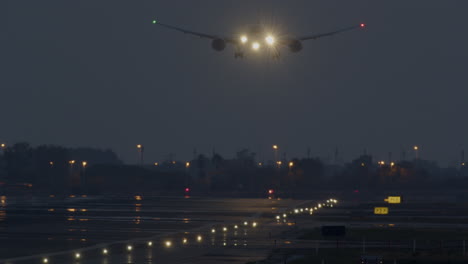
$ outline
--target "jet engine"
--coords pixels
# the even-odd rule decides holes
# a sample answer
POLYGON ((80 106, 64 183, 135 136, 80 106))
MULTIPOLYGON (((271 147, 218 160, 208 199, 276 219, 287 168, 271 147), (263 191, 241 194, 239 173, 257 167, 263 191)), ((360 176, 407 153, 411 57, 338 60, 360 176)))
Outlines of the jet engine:
POLYGON ((295 53, 300 52, 303 48, 302 42, 300 40, 294 39, 289 42, 288 46, 291 52, 295 53))
POLYGON ((212 42, 212 48, 217 51, 223 51, 226 47, 226 41, 222 39, 214 39, 212 42))

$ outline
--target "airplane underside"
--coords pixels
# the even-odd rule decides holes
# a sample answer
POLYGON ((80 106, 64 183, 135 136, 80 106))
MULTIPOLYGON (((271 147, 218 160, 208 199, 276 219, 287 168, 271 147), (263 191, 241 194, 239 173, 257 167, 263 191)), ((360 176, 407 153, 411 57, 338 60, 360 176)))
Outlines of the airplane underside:
POLYGON ((258 56, 259 54, 264 55, 264 54, 276 60, 278 60, 281 58, 281 54, 279 50, 275 48, 276 49, 270 49, 263 52, 253 52, 247 49, 237 48, 236 49, 234 53, 234 58, 237 59, 242 59, 249 56, 249 55, 254 56, 258 56))

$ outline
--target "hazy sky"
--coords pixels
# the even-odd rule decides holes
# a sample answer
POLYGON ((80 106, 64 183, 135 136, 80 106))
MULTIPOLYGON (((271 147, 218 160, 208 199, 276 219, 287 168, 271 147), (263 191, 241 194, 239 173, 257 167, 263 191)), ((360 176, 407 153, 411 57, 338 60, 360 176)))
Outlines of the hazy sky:
POLYGON ((421 156, 446 163, 456 161, 462 148, 468 146, 468 33, 468 1, 414 0, 410 1, 340 0, 265 1, 179 0, 82 0, 78 1, 50 0, 2 0, 0 6, 0 140, 8 142, 27 141, 37 144, 47 143, 77 146, 112 148, 127 162, 137 162, 135 143, 145 144, 147 161, 160 160, 169 153, 176 153, 179 159, 190 158, 195 147, 201 153, 211 153, 212 147, 227 157, 244 147, 260 153, 262 158, 272 158, 271 144, 278 144, 290 156, 305 155, 307 146, 311 147, 313 155, 327 157, 338 147, 347 160, 367 148, 369 153, 385 158, 390 150, 397 159, 402 150, 417 144, 421 146, 421 156), (290 55, 287 49, 282 50, 283 59, 278 62, 258 57, 235 61, 232 47, 220 54, 212 50, 210 41, 184 35, 150 24, 153 19, 209 33, 236 33, 242 25, 265 21, 291 35, 324 32, 363 22, 369 24, 366 31, 352 31, 330 38, 307 42, 302 53, 290 55))

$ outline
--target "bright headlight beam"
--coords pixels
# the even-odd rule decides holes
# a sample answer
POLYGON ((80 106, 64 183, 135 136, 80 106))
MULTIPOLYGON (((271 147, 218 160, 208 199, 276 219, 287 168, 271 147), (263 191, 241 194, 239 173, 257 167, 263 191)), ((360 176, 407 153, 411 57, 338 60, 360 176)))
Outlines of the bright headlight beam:
POLYGON ((265 39, 265 40, 268 45, 272 45, 276 42, 275 41, 274 37, 270 36, 267 36, 265 39))

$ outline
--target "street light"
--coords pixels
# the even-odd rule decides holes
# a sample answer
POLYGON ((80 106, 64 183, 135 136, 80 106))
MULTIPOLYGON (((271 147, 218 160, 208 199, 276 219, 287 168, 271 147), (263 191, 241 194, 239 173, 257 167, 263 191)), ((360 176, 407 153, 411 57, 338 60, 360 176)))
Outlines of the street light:
POLYGON ((281 161, 279 161, 278 154, 279 146, 275 144, 272 146, 274 153, 274 161, 276 164, 276 171, 278 184, 277 187, 279 188, 281 185, 281 173, 280 171, 281 161))
POLYGON ((413 148, 415 152, 415 155, 416 159, 419 159, 419 146, 415 145, 413 148))
POLYGON ((143 166, 144 160, 143 154, 144 152, 144 146, 141 144, 137 144, 137 146, 136 146, 138 150, 140 158, 140 162, 141 166, 143 166))
MULTIPOLYGON (((185 184, 186 186, 190 186, 190 171, 189 169, 191 164, 189 163, 191 162, 186 162, 185 167, 186 168, 185 171, 185 184)), ((185 191, 185 195, 188 196, 189 194, 190 188, 186 187, 185 191)))
POLYGON ((6 144, 5 143, 1 143, 0 146, 3 150, 4 149, 6 148, 6 144))
POLYGON ((294 164, 293 162, 289 162, 289 168, 291 168, 295 165, 294 164))
POLYGON ((88 167, 88 162, 86 161, 82 161, 82 178, 80 182, 82 186, 82 190, 85 194, 86 192, 86 174, 85 176, 87 165, 88 167))

